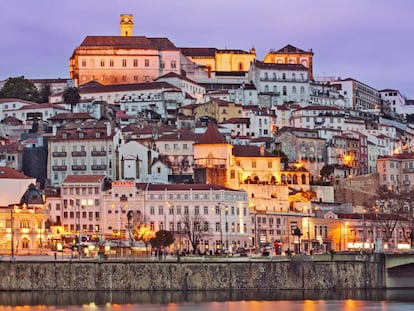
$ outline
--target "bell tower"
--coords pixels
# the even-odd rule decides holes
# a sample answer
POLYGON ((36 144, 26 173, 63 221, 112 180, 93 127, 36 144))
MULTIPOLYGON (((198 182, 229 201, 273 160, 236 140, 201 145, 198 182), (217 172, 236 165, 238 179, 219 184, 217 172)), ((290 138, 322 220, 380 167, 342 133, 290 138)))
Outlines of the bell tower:
POLYGON ((121 14, 120 17, 120 35, 123 36, 132 36, 133 34, 133 25, 134 27, 133 20, 133 15, 129 14, 121 14))

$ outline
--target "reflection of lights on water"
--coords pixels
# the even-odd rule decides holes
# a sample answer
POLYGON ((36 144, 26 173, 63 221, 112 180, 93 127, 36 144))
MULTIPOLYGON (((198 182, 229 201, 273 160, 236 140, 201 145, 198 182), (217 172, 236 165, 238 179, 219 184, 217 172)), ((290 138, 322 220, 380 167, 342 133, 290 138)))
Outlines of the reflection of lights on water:
POLYGON ((89 304, 85 304, 82 306, 83 308, 92 309, 98 309, 98 306, 94 303, 96 302, 90 302, 89 304))

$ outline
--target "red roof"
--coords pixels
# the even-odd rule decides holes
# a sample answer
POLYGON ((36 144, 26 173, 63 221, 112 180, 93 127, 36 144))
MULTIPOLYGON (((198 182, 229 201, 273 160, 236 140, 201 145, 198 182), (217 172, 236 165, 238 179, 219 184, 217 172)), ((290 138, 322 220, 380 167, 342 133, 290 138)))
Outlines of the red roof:
POLYGON ((225 138, 219 131, 217 125, 213 123, 210 123, 205 133, 199 137, 197 143, 200 144, 226 144, 228 143, 225 138))
POLYGON ((64 179, 63 184, 66 183, 102 183, 105 177, 105 175, 69 175, 64 179))
POLYGON ((8 167, 0 167, 0 178, 7 179, 29 179, 32 177, 29 177, 18 171, 12 168, 8 167))

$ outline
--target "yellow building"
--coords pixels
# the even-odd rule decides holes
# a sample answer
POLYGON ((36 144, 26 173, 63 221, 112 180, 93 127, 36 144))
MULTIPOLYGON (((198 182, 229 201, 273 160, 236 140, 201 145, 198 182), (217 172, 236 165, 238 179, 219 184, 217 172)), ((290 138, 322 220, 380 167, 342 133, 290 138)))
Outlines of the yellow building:
POLYGON ((313 80, 313 54, 312 50, 306 51, 300 49, 289 44, 282 48, 278 50, 270 50, 263 60, 264 63, 293 64, 301 64, 307 68, 308 68, 308 75, 310 80, 313 80))
POLYGON ((202 117, 208 117, 212 118, 216 120, 220 123, 226 120, 233 118, 239 118, 243 116, 242 105, 230 102, 215 98, 212 98, 209 102, 195 106, 193 110, 194 116, 196 120, 202 117))
POLYGON ((19 202, 11 203, 9 206, 0 208, 0 253, 10 255, 12 258, 17 255, 39 254, 37 255, 45 254, 50 248, 50 229, 49 212, 44 195, 40 192, 31 184, 19 202))
POLYGON ((249 52, 241 50, 229 49, 203 48, 180 48, 183 54, 189 59, 210 73, 213 72, 247 72, 250 67, 250 63, 256 59, 256 51, 253 47, 249 52))
POLYGON ((169 72, 174 72, 181 75, 181 52, 168 38, 148 38, 144 36, 133 36, 133 25, 132 15, 124 14, 120 16, 120 36, 87 36, 80 45, 74 51, 70 59, 70 78, 75 80, 75 84, 79 86, 92 81, 96 81, 104 85, 115 84, 126 84, 148 82, 152 81, 160 76, 169 72))
POLYGON ((252 222, 255 226, 252 238, 256 244, 273 241, 282 241, 284 249, 289 248, 293 251, 295 239, 290 235, 291 229, 303 227, 299 221, 308 214, 302 212, 311 208, 310 201, 314 198, 309 183, 309 172, 299 165, 282 165, 279 157, 266 151, 264 146, 238 145, 231 145, 221 134, 215 124, 210 124, 205 132, 194 145, 194 177, 195 183, 216 184, 234 189, 245 190, 248 194, 249 212, 253 218, 252 222), (290 220, 294 216, 299 220, 290 220))

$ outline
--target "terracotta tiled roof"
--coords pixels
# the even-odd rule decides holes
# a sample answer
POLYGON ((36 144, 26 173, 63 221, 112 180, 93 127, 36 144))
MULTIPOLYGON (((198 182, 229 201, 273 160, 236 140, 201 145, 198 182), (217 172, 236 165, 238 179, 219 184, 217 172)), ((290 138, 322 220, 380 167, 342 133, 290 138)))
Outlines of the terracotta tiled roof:
POLYGON ((210 123, 207 129, 204 134, 200 135, 197 142, 199 144, 226 144, 228 143, 223 135, 219 132, 218 127, 214 123, 210 123))
POLYGON ((28 110, 39 109, 56 108, 64 110, 66 110, 64 106, 60 104, 52 103, 44 103, 42 104, 34 104, 23 106, 19 109, 17 110, 28 110))
POLYGON ((304 65, 300 64, 293 64, 287 63, 289 64, 277 63, 267 63, 261 62, 256 60, 254 63, 255 66, 259 68, 266 69, 288 70, 293 71, 308 71, 308 70, 304 65))
POLYGON ((290 53, 298 53, 305 54, 303 53, 309 54, 313 54, 313 52, 311 51, 305 51, 294 46, 290 44, 289 44, 276 51, 271 51, 271 53, 279 54, 290 53))
POLYGON ((148 38, 144 36, 87 36, 83 41, 79 47, 89 47, 93 48, 106 47, 129 48, 155 49, 156 50, 179 50, 175 46, 169 39, 165 38, 148 38))
POLYGON ((96 119, 87 113, 60 113, 56 115, 49 118, 49 120, 81 120, 96 119))
POLYGON ((0 153, 4 153, 2 152, 9 153, 15 153, 20 152, 20 147, 19 143, 12 143, 10 144, 0 145, 0 153))
POLYGON ((187 81, 196 85, 200 85, 198 83, 193 80, 190 79, 182 75, 180 75, 174 72, 170 72, 161 76, 154 80, 157 81, 163 79, 172 78, 176 78, 187 81))
POLYGON ((234 145, 233 150, 233 155, 237 157, 278 157, 275 155, 270 153, 265 150, 263 155, 260 154, 260 147, 256 146, 236 145, 234 145))
POLYGON ((9 116, 5 118, 0 122, 3 124, 15 125, 19 125, 23 123, 23 121, 22 121, 17 118, 12 116, 9 116))
POLYGON ((226 120, 220 123, 224 124, 250 124, 250 118, 231 118, 226 120))
POLYGON ((184 55, 192 57, 214 57, 216 52, 216 49, 214 48, 180 48, 181 51, 184 55))
POLYGON ((82 85, 79 89, 79 94, 94 93, 120 92, 132 91, 147 90, 161 89, 168 90, 175 90, 181 92, 180 89, 166 82, 159 81, 161 82, 136 83, 132 84, 103 85, 96 84, 88 85, 82 85))
POLYGON ((105 177, 105 175, 69 175, 63 180, 63 184, 68 183, 102 183, 105 177))
POLYGON ((0 178, 5 179, 31 179, 31 177, 29 177, 18 171, 12 168, 3 166, 1 167, 0 168, 0 178))

